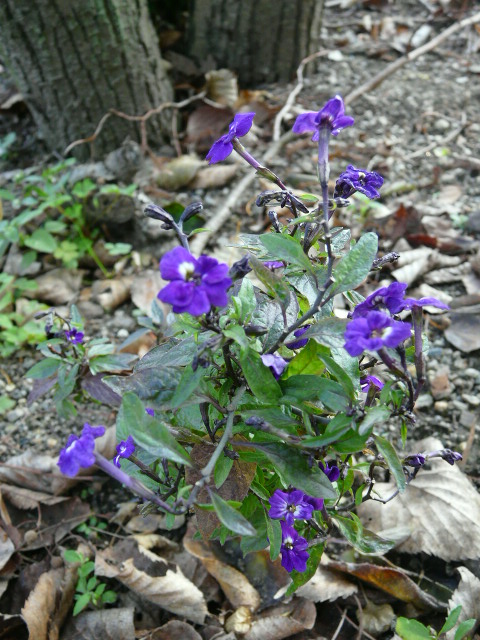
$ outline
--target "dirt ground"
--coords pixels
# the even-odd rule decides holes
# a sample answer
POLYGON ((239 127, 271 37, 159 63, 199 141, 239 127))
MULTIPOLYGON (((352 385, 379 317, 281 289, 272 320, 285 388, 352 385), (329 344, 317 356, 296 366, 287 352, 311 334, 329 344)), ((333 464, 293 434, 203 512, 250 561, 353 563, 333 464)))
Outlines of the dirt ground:
MULTIPOLYGON (((360 291, 364 295, 395 278, 408 283, 411 297, 434 295, 450 304, 451 312, 428 316, 428 383, 416 406, 417 426, 409 435, 412 442, 430 435, 439 438, 445 446, 464 453, 462 468, 478 487, 480 483, 479 447, 476 429, 480 404, 480 47, 480 26, 466 26, 402 67, 390 71, 382 82, 356 97, 355 91, 409 52, 420 47, 475 10, 467 2, 358 2, 326 1, 322 46, 329 50, 304 69, 303 88, 280 123, 282 134, 290 128, 297 114, 307 110, 318 110, 328 98, 338 93, 347 99, 346 113, 355 117, 355 126, 341 132, 331 145, 331 184, 348 163, 379 172, 386 178, 380 202, 374 206, 359 200, 341 213, 336 223, 351 227, 354 237, 372 229, 379 234, 382 252, 397 251, 401 257, 398 263, 363 285, 360 291)), ((30 449, 55 456, 71 432, 78 432, 84 423, 114 425, 114 411, 95 405, 81 410, 81 419, 59 420, 48 396, 29 405, 26 400, 32 384, 22 376, 37 358, 34 348, 24 348, 0 365, 0 395, 8 395, 15 403, 0 419, 0 461, 30 449)), ((139 179, 143 196, 136 203, 135 231, 142 244, 142 266, 130 263, 125 273, 137 274, 146 268, 154 270, 169 241, 140 220, 142 205, 149 197, 161 205, 170 200, 185 203, 201 199, 205 204, 206 224, 218 213, 229 194, 249 171, 240 163, 231 182, 212 189, 183 186, 174 191, 156 189, 147 181, 152 172, 143 171, 139 179)), ((208 251, 231 262, 238 258, 238 248, 228 248, 237 241, 239 232, 254 232, 267 225, 264 211, 254 207, 255 195, 265 187, 256 178, 238 201, 226 222, 209 242, 208 251)), ((269 165, 288 186, 312 192, 315 188, 315 146, 307 136, 283 143, 269 165)), ((276 116, 297 84, 293 82, 286 87, 266 86, 244 98, 246 104, 260 105, 262 117, 243 143, 260 160, 271 144, 276 116)), ((109 313, 84 304, 87 335, 106 335, 119 345, 138 326, 132 313, 137 306, 129 299, 109 313)), ((25 151, 18 152, 17 162, 23 166, 29 148, 40 149, 27 113, 0 115, 0 133, 5 135, 11 127, 24 134, 25 151)), ((8 185, 12 167, 0 174, 0 187, 8 185)), ((190 142, 183 149, 201 154, 205 149, 190 142)))

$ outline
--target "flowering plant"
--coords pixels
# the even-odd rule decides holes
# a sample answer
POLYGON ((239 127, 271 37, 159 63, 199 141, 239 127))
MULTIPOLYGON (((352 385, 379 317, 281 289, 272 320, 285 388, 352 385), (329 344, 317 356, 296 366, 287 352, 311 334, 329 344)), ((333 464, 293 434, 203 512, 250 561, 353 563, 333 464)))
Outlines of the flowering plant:
POLYGON ((398 257, 392 253, 377 259, 377 236, 368 232, 354 243, 348 229, 330 226, 334 209, 349 205, 346 199, 356 191, 375 199, 384 180, 379 174, 350 166, 339 176, 333 195, 329 197, 329 140, 354 123, 337 95, 319 111, 300 115, 292 129, 298 133, 310 132, 318 143, 318 173, 322 195, 294 193, 269 169, 261 165, 237 139, 249 132, 254 114, 236 115, 227 133, 213 145, 207 157, 214 164, 235 151, 262 176, 278 188, 260 193, 256 203, 268 207, 277 202, 291 211, 291 218, 284 226, 270 210, 271 232, 240 237, 247 255, 230 267, 207 255, 192 256, 183 224, 202 207, 198 202, 188 206, 178 222, 159 206, 149 205, 145 212, 176 234, 181 245, 162 256, 159 272, 168 283, 157 296, 173 308, 163 341, 138 362, 129 376, 108 376, 104 381, 123 398, 116 424, 119 443, 113 463, 95 453, 93 428, 87 425, 81 437, 72 436, 60 454, 59 468, 68 475, 94 462, 144 499, 143 510, 160 509, 172 520, 176 514, 195 514, 200 532, 206 538, 239 536, 243 552, 269 547, 272 561, 281 555, 281 564, 294 577, 288 594, 311 578, 334 529, 363 553, 383 552, 394 544, 366 530, 354 512, 355 506, 375 497, 374 487, 377 470, 389 470, 401 493, 431 457, 442 457, 452 465, 460 455, 452 451, 406 452, 407 427, 415 422, 413 407, 424 382, 422 343, 422 308, 427 305, 445 308, 436 298, 415 299, 405 297, 406 285, 398 282, 381 288, 365 299, 354 290, 375 270, 398 257), (349 318, 335 313, 335 297, 343 297, 350 308, 349 318), (397 448, 387 437, 389 421, 398 426, 397 448))

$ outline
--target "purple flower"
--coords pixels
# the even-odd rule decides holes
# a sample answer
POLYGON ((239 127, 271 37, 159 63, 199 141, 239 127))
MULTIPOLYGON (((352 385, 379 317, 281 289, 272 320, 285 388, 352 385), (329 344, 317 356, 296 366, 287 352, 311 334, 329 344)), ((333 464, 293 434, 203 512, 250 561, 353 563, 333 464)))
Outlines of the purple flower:
MULTIPOLYGON (((295 340, 284 345, 293 350, 302 348, 308 343, 308 337, 303 339, 295 340)), ((307 324, 294 332, 294 337, 299 338, 309 329, 311 325, 307 324)))
POLYGON ((277 489, 269 499, 271 507, 268 514, 271 519, 280 519, 284 518, 287 524, 292 525, 295 519, 308 519, 312 516, 313 505, 305 501, 305 496, 303 492, 299 490, 294 490, 287 493, 277 489))
POLYGON ((153 408, 145 408, 145 412, 152 417, 156 416, 155 415, 155 412, 153 408))
POLYGON ((113 464, 119 468, 120 468, 120 458, 127 458, 135 452, 135 446, 133 438, 130 434, 126 441, 122 441, 116 446, 117 454, 113 459, 113 464))
POLYGON ((274 270, 278 268, 282 268, 285 266, 283 262, 279 261, 267 261, 263 263, 263 265, 273 271, 274 270))
POLYGON ((347 326, 345 333, 345 343, 344 347, 351 356, 358 356, 365 350, 377 351, 385 347, 394 348, 411 336, 411 324, 394 320, 385 313, 378 311, 371 311, 364 317, 359 317, 351 321, 347 326))
POLYGON ((214 258, 204 255, 196 259, 184 247, 177 247, 164 255, 160 262, 160 270, 162 279, 172 281, 158 293, 158 298, 163 301, 172 305, 174 313, 180 313, 187 312, 194 316, 198 316, 208 312, 212 306, 223 307, 228 303, 227 291, 233 282, 228 276, 228 264, 220 263, 214 258))
POLYGON ((74 326, 72 329, 68 330, 65 331, 65 336, 68 341, 73 344, 79 344, 83 342, 84 337, 84 333, 80 331, 78 331, 74 326))
POLYGON ((357 191, 372 199, 379 198, 380 194, 378 190, 382 185, 384 181, 383 177, 379 174, 375 172, 370 172, 364 169, 357 168, 352 165, 348 165, 346 171, 340 174, 335 186, 334 197, 348 198, 357 191))
POLYGON ((375 387, 380 390, 384 387, 384 383, 380 379, 375 376, 370 375, 360 380, 360 386, 362 391, 366 393, 370 390, 371 387, 375 387))
POLYGON ((331 482, 335 482, 340 476, 340 471, 337 465, 331 465, 327 462, 319 462, 318 465, 331 482))
POLYGON ((85 468, 92 466, 95 462, 95 456, 94 452, 95 444, 95 438, 102 436, 105 432, 105 427, 101 426, 95 426, 85 423, 80 438, 73 434, 70 435, 65 446, 60 452, 57 464, 63 474, 73 478, 78 472, 80 467, 85 468))
POLYGON ((301 572, 306 571, 306 563, 309 557, 309 553, 305 550, 309 547, 306 539, 300 536, 296 530, 285 522, 281 522, 282 535, 281 554, 281 564, 284 569, 289 572, 293 570, 301 572))
POLYGON ((361 303, 354 309, 352 316, 354 319, 366 316, 371 310, 387 310, 392 314, 400 313, 405 307, 404 295, 407 288, 407 284, 394 282, 386 287, 382 287, 371 294, 361 303))
POLYGON ((315 498, 311 496, 305 495, 304 498, 304 502, 312 506, 313 507, 313 511, 320 511, 323 509, 324 503, 324 499, 320 498, 315 498))
POLYGON ((418 307, 429 306, 433 306, 437 308, 443 309, 447 309, 451 308, 448 305, 433 297, 424 297, 417 300, 410 298, 406 298, 404 301, 404 309, 410 309, 418 307))
POLYGON ((206 157, 210 165, 224 160, 230 155, 233 150, 233 145, 232 143, 235 138, 243 137, 250 130, 255 113, 251 111, 250 113, 240 114, 236 114, 229 127, 228 133, 222 136, 213 144, 206 157))
POLYGON ((323 127, 328 127, 333 135, 337 135, 339 131, 354 124, 354 118, 344 115, 345 109, 343 99, 338 94, 335 97, 327 101, 320 111, 316 112, 308 112, 298 116, 293 126, 292 131, 299 134, 307 132, 313 132, 312 141, 318 141, 319 137, 319 129, 323 127))
POLYGON ((280 356, 273 354, 265 354, 261 356, 262 363, 269 368, 273 374, 276 380, 278 380, 287 366, 288 362, 280 356))
POLYGON ((455 462, 463 459, 463 457, 460 453, 453 451, 449 449, 445 449, 438 452, 440 453, 440 457, 451 465, 454 465, 455 462))
POLYGON ((419 468, 423 466, 424 465, 426 461, 426 457, 424 455, 420 454, 416 454, 408 456, 404 459, 404 464, 415 468, 419 468))

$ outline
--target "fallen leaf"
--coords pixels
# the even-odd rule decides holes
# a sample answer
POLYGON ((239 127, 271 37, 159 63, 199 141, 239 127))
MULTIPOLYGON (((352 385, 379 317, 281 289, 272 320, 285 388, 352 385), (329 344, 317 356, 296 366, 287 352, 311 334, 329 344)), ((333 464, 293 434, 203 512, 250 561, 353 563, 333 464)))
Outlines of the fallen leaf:
MULTIPOLYGON (((81 501, 79 497, 75 497, 58 504, 42 506, 41 511, 41 526, 33 529, 31 527, 31 520, 24 518, 29 527, 24 534, 24 541, 23 550, 32 550, 46 547, 59 542, 76 527, 87 519, 91 512, 90 506, 86 503, 81 501)), ((20 531, 23 531, 21 524, 16 525, 20 531)))
POLYGON ((258 617, 254 619, 251 628, 244 637, 243 635, 244 640, 280 640, 313 628, 316 618, 316 609, 314 604, 310 601, 299 598, 294 598, 291 603, 277 606, 262 612, 258 617))
MULTIPOLYGON (((434 459, 429 461, 432 470, 421 470, 413 482, 409 484, 406 491, 386 504, 368 500, 357 509, 362 522, 376 533, 388 538, 388 530, 410 523, 410 536, 396 547, 398 551, 406 553, 424 553, 448 560, 460 560, 480 557, 480 496, 468 479, 456 465, 452 466, 441 460, 434 459)), ((428 438, 411 446, 417 451, 425 451, 443 449, 441 442, 434 438, 428 438)), ((394 486, 388 483, 375 483, 375 489, 381 496, 386 497, 392 493, 394 486)))
POLYGON ((25 291, 24 295, 33 299, 46 302, 56 306, 60 306, 71 302, 78 293, 80 289, 85 271, 62 268, 54 269, 36 277, 37 288, 32 291, 25 291))
POLYGON ((157 299, 157 294, 167 283, 161 278, 159 270, 147 269, 136 275, 133 279, 131 286, 131 298, 136 307, 146 314, 150 316, 152 312, 151 309, 152 302, 157 299))
POLYGON ((95 639, 108 640, 135 640, 134 613, 134 608, 115 608, 105 610, 84 612, 71 619, 62 632, 62 640, 91 640, 95 639))
POLYGON ((152 640, 202 640, 202 636, 199 635, 192 626, 182 621, 176 620, 171 620, 166 624, 152 632, 147 636, 152 640))
POLYGON ((321 562, 311 580, 295 591, 298 596, 314 602, 333 602, 341 598, 346 598, 358 592, 358 586, 345 578, 339 573, 328 569, 329 560, 324 555, 321 562))
POLYGON ((211 543, 190 538, 186 536, 184 538, 184 545, 188 552, 200 559, 205 568, 219 583, 226 596, 235 609, 243 605, 255 610, 259 608, 261 601, 259 593, 250 583, 243 573, 232 566, 225 563, 215 556, 211 543))
POLYGON ((480 348, 480 318, 477 314, 461 313, 451 313, 450 317, 451 323, 444 335, 447 340, 456 348, 465 353, 469 353, 480 348))
POLYGON ((40 504, 47 505, 52 505, 69 499, 65 497, 53 496, 51 494, 14 486, 4 484, 2 487, 2 492, 6 499, 19 509, 34 509, 38 508, 40 504))
POLYGON ((232 180, 237 174, 239 170, 238 164, 227 164, 223 165, 215 165, 203 168, 198 172, 189 186, 192 189, 213 189, 222 187, 232 180))
POLYGON ((130 298, 130 290, 133 280, 133 276, 127 275, 113 279, 96 281, 92 284, 91 291, 92 300, 99 303, 105 311, 112 311, 125 302, 130 298))
MULTIPOLYGON (((55 569, 41 575, 35 587, 30 593, 21 612, 27 624, 31 638, 35 638, 35 640, 58 640, 58 628, 56 633, 50 633, 51 629, 50 625, 52 616, 55 610, 55 603, 63 575, 63 569, 55 569)), ((73 591, 72 593, 72 602, 73 600, 73 591)))
POLYGON ((210 99, 217 103, 233 109, 238 98, 238 86, 237 77, 230 69, 219 69, 210 71, 205 74, 207 95, 210 99))
POLYGON ((174 191, 189 184, 193 179, 201 166, 204 166, 204 161, 199 159, 196 155, 190 154, 183 155, 163 165, 157 177, 157 185, 161 188, 171 191, 174 191))
POLYGON ((0 464, 0 482, 3 482, 31 489, 54 494, 60 493, 64 490, 72 485, 72 481, 61 474, 56 463, 56 459, 48 455, 40 454, 36 451, 28 450, 20 454, 9 459, 5 462, 0 464))
MULTIPOLYGON (((461 605, 462 609, 458 621, 460 623, 468 619, 474 619, 478 622, 473 629, 472 632, 477 628, 480 623, 480 580, 465 567, 459 567, 455 570, 460 574, 461 579, 457 588, 454 592, 448 603, 448 610, 449 614, 456 606, 461 605)), ((454 640, 455 632, 455 628, 447 633, 447 640, 454 640)))
POLYGON ((364 630, 370 634, 377 636, 391 630, 394 621, 396 617, 394 610, 389 603, 378 605, 368 600, 363 609, 357 609, 357 618, 361 623, 364 630))
POLYGON ((233 614, 227 618, 225 625, 225 630, 243 636, 250 630, 252 623, 252 613, 249 607, 245 606, 242 606, 235 610, 233 614))
POLYGON ((435 263, 435 250, 426 247, 423 247, 409 251, 406 251, 401 253, 397 263, 398 267, 391 274, 400 282, 405 282, 410 285, 424 274, 432 270, 435 263))
POLYGON ((219 138, 227 128, 233 116, 233 111, 229 108, 221 109, 205 104, 198 107, 189 115, 186 130, 186 143, 194 143, 202 150, 207 150, 215 140, 219 138))
MULTIPOLYGON (((165 514, 150 513, 145 516, 136 515, 129 520, 125 527, 128 532, 135 533, 149 534, 153 533, 159 529, 165 529, 165 514)), ((180 528, 185 523, 185 517, 176 515, 174 525, 169 529, 174 530, 180 528)))
POLYGON ((332 561, 327 565, 331 568, 355 577, 387 593, 404 602, 413 604, 417 609, 421 610, 442 609, 442 607, 433 597, 421 590, 415 582, 399 569, 392 567, 381 566, 367 562, 359 563, 337 562, 332 561))
POLYGON ((95 574, 117 579, 124 585, 149 601, 179 616, 184 617, 196 623, 202 623, 208 613, 207 606, 202 592, 190 581, 184 576, 179 567, 170 565, 163 558, 140 546, 132 539, 128 539, 104 550, 97 550, 95 561, 95 574))
POLYGON ((5 530, 0 525, 0 570, 3 569, 8 562, 15 551, 15 546, 10 538, 7 534, 5 530))
MULTIPOLYGON (((207 485, 225 500, 231 500, 242 501, 246 495, 256 472, 256 463, 234 460, 231 470, 227 478, 220 488, 216 489, 213 477, 207 485)), ((192 467, 186 469, 186 483, 193 485, 202 477, 199 470, 207 465, 215 448, 207 442, 202 442, 194 445, 190 453, 192 462, 196 465, 196 468, 192 467)), ((208 539, 216 528, 221 525, 215 511, 207 511, 194 507, 199 529, 204 539, 208 539)), ((203 487, 198 494, 198 503, 211 503, 207 488, 203 487)))

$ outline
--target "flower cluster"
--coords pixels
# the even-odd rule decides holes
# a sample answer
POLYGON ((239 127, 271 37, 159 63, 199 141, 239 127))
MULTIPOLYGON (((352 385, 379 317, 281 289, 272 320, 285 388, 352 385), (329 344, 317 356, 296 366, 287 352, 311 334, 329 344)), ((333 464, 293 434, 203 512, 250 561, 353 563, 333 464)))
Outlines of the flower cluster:
POLYGON ((366 350, 377 351, 386 347, 395 348, 411 336, 411 323, 395 320, 392 316, 404 310, 409 310, 426 306, 432 306, 442 309, 448 309, 448 305, 432 297, 425 297, 418 300, 404 297, 407 286, 405 283, 393 283, 388 286, 379 289, 368 296, 363 302, 356 306, 352 314, 352 320, 347 326, 345 333, 345 348, 351 356, 358 356, 366 350))
POLYGON ((375 199, 380 197, 379 189, 383 184, 384 180, 382 176, 375 172, 370 172, 365 169, 361 169, 357 168, 352 165, 348 165, 346 171, 341 174, 337 180, 334 192, 334 198, 342 198, 347 199, 356 192, 361 193, 371 199, 375 199))
POLYGON ((222 307, 228 303, 227 291, 232 284, 232 280, 228 275, 228 264, 220 263, 214 258, 202 254, 197 260, 184 247, 177 247, 164 255, 160 262, 160 270, 162 278, 171 282, 158 293, 158 298, 162 301, 172 305, 174 314, 187 312, 194 316, 200 316, 210 311, 213 306, 222 307))
POLYGON ((95 456, 94 451, 96 438, 104 435, 105 431, 105 426, 92 426, 88 423, 85 423, 80 437, 73 434, 70 435, 65 446, 60 452, 57 464, 63 474, 73 478, 78 472, 80 468, 87 468, 91 466, 95 463, 95 456))

